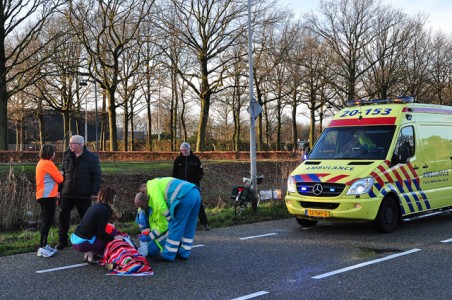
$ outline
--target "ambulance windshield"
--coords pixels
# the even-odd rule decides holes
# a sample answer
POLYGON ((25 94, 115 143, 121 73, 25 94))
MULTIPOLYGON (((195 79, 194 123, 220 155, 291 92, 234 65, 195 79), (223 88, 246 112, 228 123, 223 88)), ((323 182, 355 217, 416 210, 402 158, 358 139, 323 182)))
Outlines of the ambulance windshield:
POLYGON ((396 126, 370 126, 348 127, 330 127, 324 130, 309 155, 307 159, 351 159, 358 160, 363 159, 367 160, 372 159, 384 160, 386 158, 394 133, 396 126))

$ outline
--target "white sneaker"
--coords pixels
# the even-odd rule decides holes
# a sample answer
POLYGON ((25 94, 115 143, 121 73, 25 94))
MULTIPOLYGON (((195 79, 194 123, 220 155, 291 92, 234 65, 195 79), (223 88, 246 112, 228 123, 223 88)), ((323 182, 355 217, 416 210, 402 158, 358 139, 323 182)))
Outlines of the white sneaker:
POLYGON ((59 251, 55 248, 50 247, 52 246, 46 245, 44 248, 50 252, 54 253, 54 254, 58 252, 59 251))
POLYGON ((85 260, 89 263, 94 263, 94 255, 92 251, 88 251, 90 252, 85 252, 84 256, 84 260, 85 260))
POLYGON ((51 252, 45 248, 42 247, 38 249, 37 254, 38 257, 50 257, 54 255, 54 252, 51 252))

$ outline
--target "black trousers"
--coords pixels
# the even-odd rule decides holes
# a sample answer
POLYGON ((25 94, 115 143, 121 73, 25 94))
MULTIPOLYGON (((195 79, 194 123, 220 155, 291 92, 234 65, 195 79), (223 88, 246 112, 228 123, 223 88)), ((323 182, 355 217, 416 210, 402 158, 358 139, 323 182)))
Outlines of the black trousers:
POLYGON ((48 234, 52 225, 53 225, 55 215, 56 207, 56 197, 50 197, 48 198, 41 198, 37 200, 41 207, 41 227, 40 234, 41 232, 40 241, 40 247, 45 247, 48 243, 47 238, 48 240, 48 234))
POLYGON ((59 216, 59 241, 63 242, 67 241, 68 237, 68 233, 70 225, 71 212, 74 206, 76 206, 80 219, 82 219, 87 210, 92 204, 91 198, 83 199, 77 199, 69 197, 62 197, 60 201, 60 208, 61 210, 59 216))
POLYGON ((200 221, 200 223, 204 226, 208 224, 208 221, 204 206, 203 205, 202 201, 200 207, 198 215, 198 217, 200 221))

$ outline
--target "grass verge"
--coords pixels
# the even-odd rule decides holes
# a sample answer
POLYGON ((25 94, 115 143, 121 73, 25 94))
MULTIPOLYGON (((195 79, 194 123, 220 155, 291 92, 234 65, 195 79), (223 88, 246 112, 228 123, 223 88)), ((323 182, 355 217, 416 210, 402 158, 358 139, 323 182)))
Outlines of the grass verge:
MULTIPOLYGON (((238 225, 242 224, 253 223, 270 220, 289 218, 290 216, 283 201, 273 202, 261 203, 256 213, 253 212, 250 205, 242 215, 238 217, 234 215, 233 207, 218 207, 206 210, 209 221, 209 225, 211 229, 238 225)), ((0 232, 0 256, 7 256, 17 254, 35 252, 39 246, 40 235, 39 230, 22 230, 15 232, 0 232)), ((129 234, 130 236, 135 237, 139 232, 138 228, 134 222, 117 222, 116 227, 121 231, 129 234)), ((57 228, 52 227, 48 237, 48 243, 52 246, 56 245, 58 237, 57 228)), ((75 226, 71 226, 70 233, 75 230, 75 226)), ((200 226, 197 230, 201 230, 200 226)))

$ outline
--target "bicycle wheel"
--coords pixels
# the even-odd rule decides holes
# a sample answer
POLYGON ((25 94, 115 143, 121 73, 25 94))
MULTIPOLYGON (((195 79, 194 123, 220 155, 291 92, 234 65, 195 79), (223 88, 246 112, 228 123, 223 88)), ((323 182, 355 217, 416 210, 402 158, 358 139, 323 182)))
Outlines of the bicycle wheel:
POLYGON ((240 198, 242 191, 243 190, 239 190, 238 189, 237 194, 235 198, 234 207, 234 213, 237 217, 237 215, 239 211, 239 207, 241 202, 240 198))
POLYGON ((246 202, 243 202, 240 198, 243 190, 239 190, 236 196, 234 206, 234 214, 239 217, 246 208, 246 202))
POLYGON ((234 212, 236 216, 240 216, 246 209, 247 205, 246 202, 243 202, 239 200, 240 201, 236 201, 234 209, 234 212))

